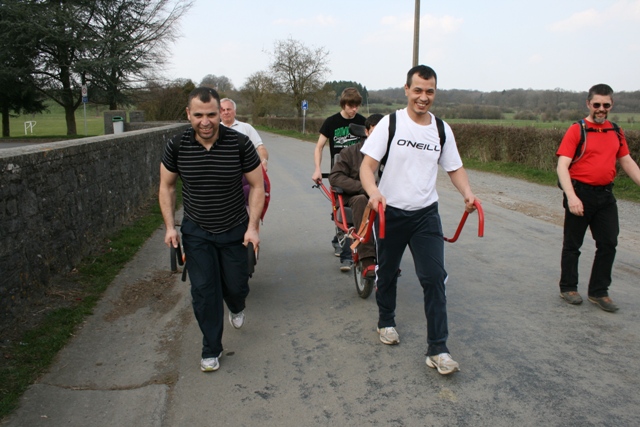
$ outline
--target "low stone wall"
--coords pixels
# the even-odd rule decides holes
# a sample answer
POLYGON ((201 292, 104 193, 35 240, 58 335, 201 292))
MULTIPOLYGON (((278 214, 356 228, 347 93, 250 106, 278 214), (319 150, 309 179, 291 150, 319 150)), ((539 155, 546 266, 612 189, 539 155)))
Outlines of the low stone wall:
POLYGON ((188 124, 173 124, 157 128, 96 137, 56 142, 0 150, 0 323, 29 309, 30 304, 44 294, 51 279, 56 274, 70 271, 76 263, 86 256, 108 235, 129 221, 138 209, 157 193, 159 181, 159 167, 164 146, 170 137, 186 128, 188 124))

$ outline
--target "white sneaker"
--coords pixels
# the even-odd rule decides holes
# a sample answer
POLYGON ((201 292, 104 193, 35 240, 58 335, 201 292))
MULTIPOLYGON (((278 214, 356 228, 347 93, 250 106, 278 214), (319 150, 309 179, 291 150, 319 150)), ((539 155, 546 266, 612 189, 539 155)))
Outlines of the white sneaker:
POLYGON ((397 332, 394 327, 385 327, 383 328, 377 328, 381 342, 388 345, 392 345, 399 344, 399 336, 397 332))
POLYGON ((459 364, 452 359, 450 353, 443 353, 433 356, 427 356, 426 361, 427 366, 431 368, 437 368, 438 372, 443 375, 447 375, 460 370, 459 368, 459 364))
POLYGON ((200 364, 201 371, 206 372, 210 372, 218 370, 220 366, 219 363, 219 358, 223 354, 221 353, 218 357, 206 358, 201 359, 201 366, 200 364))
POLYGON ((237 329, 241 328, 244 324, 245 318, 244 309, 242 312, 236 313, 229 312, 229 320, 232 326, 237 329))

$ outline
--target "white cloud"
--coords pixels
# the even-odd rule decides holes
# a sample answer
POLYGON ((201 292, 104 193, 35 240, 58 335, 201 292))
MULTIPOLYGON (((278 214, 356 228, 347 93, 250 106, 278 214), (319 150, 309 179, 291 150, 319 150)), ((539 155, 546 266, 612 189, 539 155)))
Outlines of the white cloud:
POLYGON ((549 29, 553 32, 573 32, 587 28, 602 28, 606 26, 618 25, 622 22, 634 22, 640 24, 640 0, 620 0, 601 10, 592 8, 576 13, 565 19, 550 24, 549 29))
POLYGON ((596 9, 588 9, 588 10, 576 13, 564 20, 553 23, 550 26, 551 31, 556 32, 572 32, 594 25, 600 24, 602 20, 601 14, 596 9))

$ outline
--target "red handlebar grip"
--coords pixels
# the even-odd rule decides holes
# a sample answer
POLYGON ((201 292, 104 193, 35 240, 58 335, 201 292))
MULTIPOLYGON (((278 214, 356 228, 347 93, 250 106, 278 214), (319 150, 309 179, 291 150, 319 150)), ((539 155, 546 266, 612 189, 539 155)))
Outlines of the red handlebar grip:
POLYGON ((479 222, 478 227, 478 237, 483 237, 484 235, 484 214, 482 206, 480 202, 478 201, 474 201, 474 206, 475 204, 478 214, 478 218, 479 222))
POLYGON ((385 236, 385 214, 382 203, 379 203, 378 207, 379 223, 379 238, 384 240, 385 236))

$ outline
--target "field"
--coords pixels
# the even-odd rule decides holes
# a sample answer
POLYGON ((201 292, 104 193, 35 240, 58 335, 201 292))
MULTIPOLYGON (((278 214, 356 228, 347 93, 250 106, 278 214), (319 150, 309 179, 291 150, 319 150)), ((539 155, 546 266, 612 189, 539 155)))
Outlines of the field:
MULTIPOLYGON (((490 120, 452 119, 442 118, 449 123, 480 124, 521 127, 531 126, 536 128, 553 129, 564 129, 568 128, 572 121, 557 121, 547 122, 528 120, 513 120, 513 113, 504 114, 504 119, 500 120, 490 120)), ((608 118, 615 122, 621 127, 626 130, 640 130, 640 113, 618 113, 612 112, 608 118)), ((373 113, 380 113, 387 114, 399 109, 406 107, 406 104, 395 104, 391 105, 381 104, 370 104, 361 106, 359 113, 366 117, 373 113)), ((329 106, 318 112, 307 112, 307 118, 325 118, 340 111, 340 106, 329 106)), ((437 115, 437 101, 434 105, 437 115)), ((585 116, 588 114, 585 108, 585 116)))
MULTIPOLYGON (((13 138, 40 138, 49 137, 66 136, 67 130, 64 112, 63 108, 56 104, 49 105, 49 112, 38 114, 21 115, 17 117, 10 118, 10 136, 13 138), (25 136, 25 121, 36 121, 33 132, 29 131, 25 136)), ((107 107, 87 104, 86 113, 86 134, 85 127, 84 110, 82 105, 75 111, 76 125, 78 136, 96 136, 104 134, 103 112, 107 107)))
MULTIPOLYGON (((63 108, 56 104, 51 104, 48 112, 32 115, 23 115, 10 119, 10 138, 32 138, 65 137, 67 132, 63 108), (26 121, 36 121, 33 131, 25 135, 25 125, 26 121)), ((86 114, 86 133, 85 129, 85 119, 83 106, 78 107, 75 114, 78 137, 104 135, 103 113, 107 107, 87 103, 86 114)), ((505 118, 501 120, 492 120, 444 119, 451 123, 465 123, 523 127, 524 126, 532 126, 536 128, 547 128, 566 129, 571 123, 570 121, 560 122, 561 121, 548 122, 521 120, 512 120, 513 114, 505 114, 505 118)), ((622 113, 618 114, 612 113, 609 117, 624 129, 631 130, 640 130, 640 113, 622 113)), ((406 106, 398 104, 392 105, 378 104, 362 105, 359 112, 366 117, 372 113, 377 112, 389 113, 406 106)), ((338 112, 341 108, 336 105, 326 107, 320 111, 307 111, 307 118, 325 118, 338 112)), ((239 114, 244 113, 239 106, 239 114)))

